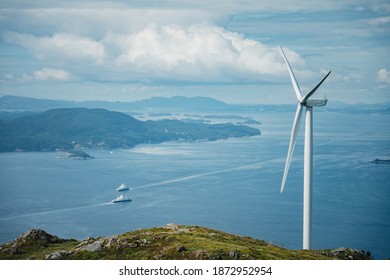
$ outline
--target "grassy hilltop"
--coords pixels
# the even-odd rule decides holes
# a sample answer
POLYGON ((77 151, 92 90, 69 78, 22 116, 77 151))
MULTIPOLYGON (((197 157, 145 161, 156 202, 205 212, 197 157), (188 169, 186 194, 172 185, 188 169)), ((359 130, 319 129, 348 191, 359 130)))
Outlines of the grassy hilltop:
POLYGON ((262 259, 269 260, 296 260, 359 259, 371 259, 370 253, 353 249, 342 248, 331 250, 289 250, 264 241, 258 240, 248 237, 244 237, 202 227, 169 224, 165 226, 157 228, 141 229, 115 236, 90 238, 80 241, 72 239, 64 239, 51 235, 40 229, 34 229, 30 230, 13 241, 0 246, 0 259, 75 259, 79 260, 92 259, 122 259, 145 260, 178 260, 182 259, 197 260, 258 260, 262 259))

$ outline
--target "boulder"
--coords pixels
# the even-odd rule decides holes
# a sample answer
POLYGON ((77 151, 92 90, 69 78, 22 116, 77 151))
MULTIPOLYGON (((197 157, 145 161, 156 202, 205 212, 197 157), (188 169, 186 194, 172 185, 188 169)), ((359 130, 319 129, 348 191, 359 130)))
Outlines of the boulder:
POLYGON ((61 251, 55 252, 52 253, 46 256, 45 259, 50 260, 56 260, 63 259, 65 257, 70 255, 70 252, 69 252, 62 250, 61 251))
POLYGON ((84 250, 90 252, 94 252, 102 250, 103 246, 101 241, 99 240, 98 240, 94 242, 86 245, 80 248, 79 250, 84 250))

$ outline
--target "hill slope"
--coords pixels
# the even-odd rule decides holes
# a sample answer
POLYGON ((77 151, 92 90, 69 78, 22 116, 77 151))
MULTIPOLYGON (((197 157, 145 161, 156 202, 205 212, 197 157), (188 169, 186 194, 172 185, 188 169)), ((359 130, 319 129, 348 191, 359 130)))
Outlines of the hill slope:
POLYGON ((259 135, 261 131, 247 126, 228 124, 218 124, 214 125, 199 123, 192 123, 175 120, 147 121, 140 121, 126 114, 102 109, 70 108, 66 109, 54 109, 31 116, 26 116, 11 120, 0 120, 0 152, 6 152, 18 150, 29 151, 37 151, 61 149, 86 148, 128 148, 143 143, 158 143, 166 141, 205 141, 236 137, 259 135))
POLYGON ((38 229, 31 230, 17 238, 12 243, 4 244, 0 247, 0 259, 99 259, 170 260, 188 259, 193 260, 230 259, 234 260, 241 259, 264 259, 268 260, 281 259, 307 259, 311 260, 320 259, 371 259, 370 254, 359 250, 341 248, 334 250, 290 250, 259 240, 248 237, 242 237, 211 229, 195 226, 185 226, 173 224, 169 224, 163 227, 158 228, 142 229, 110 237, 90 238, 80 241, 72 239, 62 239, 38 229))

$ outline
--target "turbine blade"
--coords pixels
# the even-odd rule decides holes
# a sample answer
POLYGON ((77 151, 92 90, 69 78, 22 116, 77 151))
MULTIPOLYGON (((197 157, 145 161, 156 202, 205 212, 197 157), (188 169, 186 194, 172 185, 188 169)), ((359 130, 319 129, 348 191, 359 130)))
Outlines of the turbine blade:
POLYGON ((299 101, 300 103, 304 104, 310 96, 312 96, 316 91, 329 75, 330 75, 331 71, 329 71, 329 73, 320 81, 318 85, 314 88, 299 101))
POLYGON ((301 91, 297 82, 295 76, 291 67, 283 50, 279 44, 279 47, 283 56, 289 71, 290 76, 294 89, 298 101, 302 99, 302 96, 301 91))
POLYGON ((287 156, 285 168, 282 183, 280 192, 282 193, 284 189, 285 184, 289 168, 294 150, 298 133, 299 132, 300 122, 302 114, 302 110, 303 106, 302 104, 298 103, 298 105, 295 117, 293 124, 290 140, 289 148, 287 156))

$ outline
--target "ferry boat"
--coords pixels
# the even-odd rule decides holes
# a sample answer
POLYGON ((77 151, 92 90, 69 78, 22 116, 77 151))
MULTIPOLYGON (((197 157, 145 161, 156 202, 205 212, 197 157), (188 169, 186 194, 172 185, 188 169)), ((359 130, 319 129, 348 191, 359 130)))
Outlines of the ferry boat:
POLYGON ((129 190, 129 187, 124 184, 122 184, 117 188, 115 189, 118 191, 122 191, 129 190))
POLYGON ((125 195, 121 194, 121 195, 117 197, 118 198, 112 200, 113 203, 126 202, 131 201, 131 199, 125 195))

